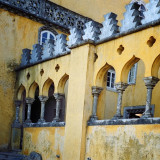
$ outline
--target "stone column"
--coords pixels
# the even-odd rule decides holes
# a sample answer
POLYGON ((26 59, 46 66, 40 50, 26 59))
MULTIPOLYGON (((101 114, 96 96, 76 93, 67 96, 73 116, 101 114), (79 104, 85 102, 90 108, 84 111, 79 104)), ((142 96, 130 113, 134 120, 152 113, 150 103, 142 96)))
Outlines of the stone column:
POLYGON ((45 103, 48 99, 48 97, 46 96, 39 96, 39 98, 41 102, 41 111, 40 120, 39 118, 38 123, 42 123, 45 122, 44 116, 45 108, 45 103))
POLYGON ((147 88, 147 94, 146 103, 145 112, 143 114, 142 118, 147 118, 152 117, 151 112, 151 106, 152 92, 153 89, 159 80, 158 78, 154 77, 146 77, 143 79, 145 83, 145 85, 147 88))
POLYGON ((118 93, 118 98, 117 107, 117 111, 113 118, 114 119, 121 119, 122 117, 121 111, 122 103, 122 99, 123 93, 127 87, 129 85, 127 83, 119 82, 120 83, 116 83, 115 86, 118 93))
POLYGON ((97 110, 98 98, 100 94, 103 89, 103 88, 95 86, 92 87, 93 102, 92 110, 92 114, 90 118, 90 121, 93 121, 98 119, 97 116, 97 110))
POLYGON ((62 108, 62 102, 64 95, 64 94, 59 93, 55 93, 54 96, 56 100, 56 115, 52 122, 56 122, 60 121, 60 116, 59 118, 60 111, 61 106, 62 108))
POLYGON ((32 98, 26 98, 26 102, 28 107, 27 112, 27 118, 25 122, 26 123, 31 123, 31 118, 30 120, 31 116, 31 106, 34 101, 34 99, 32 98))
POLYGON ((19 113, 21 102, 20 100, 15 100, 16 112, 16 116, 14 122, 14 124, 19 124, 20 123, 19 118, 19 113))

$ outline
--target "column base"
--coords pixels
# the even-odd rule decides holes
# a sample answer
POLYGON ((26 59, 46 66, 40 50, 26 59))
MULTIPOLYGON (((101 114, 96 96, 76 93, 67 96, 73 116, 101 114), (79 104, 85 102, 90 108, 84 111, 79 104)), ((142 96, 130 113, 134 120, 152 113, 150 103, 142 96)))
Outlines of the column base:
POLYGON ((33 122, 29 119, 27 119, 26 118, 25 123, 31 123, 33 122))
POLYGON ((37 123, 44 123, 46 121, 43 119, 39 119, 37 123))
POLYGON ((58 118, 54 118, 52 122, 52 123, 59 122, 61 120, 58 118))
POLYGON ((121 115, 115 114, 113 118, 110 120, 114 120, 121 119, 124 117, 121 115))
POLYGON ((94 115, 95 116, 92 115, 89 120, 89 121, 93 121, 98 120, 98 117, 94 115))

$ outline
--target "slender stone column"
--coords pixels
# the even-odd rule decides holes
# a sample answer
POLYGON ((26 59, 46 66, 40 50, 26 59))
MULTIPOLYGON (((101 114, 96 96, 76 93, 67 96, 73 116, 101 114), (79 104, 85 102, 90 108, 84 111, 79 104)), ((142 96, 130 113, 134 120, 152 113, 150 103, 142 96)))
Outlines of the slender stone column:
POLYGON ((40 120, 39 118, 38 123, 42 123, 45 122, 44 116, 45 108, 45 103, 48 99, 48 97, 46 96, 39 96, 39 98, 41 102, 41 111, 40 120))
POLYGON ((151 106, 152 92, 153 89, 159 80, 158 78, 154 77, 146 77, 143 79, 145 83, 145 85, 147 88, 147 94, 146 103, 145 112, 143 114, 142 118, 147 118, 152 117, 151 112, 151 106))
POLYGON ((93 121, 98 119, 97 114, 97 110, 98 98, 100 94, 103 89, 103 88, 95 86, 92 87, 93 102, 92 110, 92 114, 90 118, 90 121, 93 121))
POLYGON ((16 116, 13 124, 19 124, 20 123, 19 118, 19 113, 21 102, 20 100, 15 100, 16 112, 16 116))
POLYGON ((27 114, 27 118, 25 122, 26 123, 31 123, 31 118, 30 120, 31 116, 31 106, 34 101, 34 99, 32 98, 26 98, 26 102, 28 106, 27 114))
POLYGON ((118 98, 117 107, 117 111, 113 118, 114 119, 121 119, 122 117, 121 111, 122 103, 122 99, 123 93, 127 87, 129 85, 127 83, 119 82, 120 83, 116 83, 115 86, 118 93, 118 98))
POLYGON ((61 106, 62 108, 62 100, 64 96, 64 94, 59 93, 55 93, 54 96, 56 100, 56 115, 52 122, 56 122, 60 121, 60 116, 59 118, 60 111, 61 106))

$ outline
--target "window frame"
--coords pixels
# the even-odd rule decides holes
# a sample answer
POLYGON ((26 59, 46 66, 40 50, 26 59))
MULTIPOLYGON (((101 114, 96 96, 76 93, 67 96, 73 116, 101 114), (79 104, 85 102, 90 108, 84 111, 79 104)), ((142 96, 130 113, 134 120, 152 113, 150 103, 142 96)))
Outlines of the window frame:
POLYGON ((38 35, 38 43, 41 44, 41 38, 42 32, 47 31, 51 32, 54 36, 55 37, 55 39, 58 34, 54 29, 48 26, 43 26, 39 28, 38 35))
MULTIPOLYGON (((117 92, 116 91, 115 85, 114 85, 113 89, 111 86, 111 82, 112 76, 110 78, 110 87, 109 85, 108 87, 106 83, 106 89, 109 91, 117 92)), ((109 69, 107 72, 107 76, 106 74, 107 78, 107 83, 108 81, 108 72, 110 72, 110 75, 114 74, 115 75, 114 80, 114 84, 115 84, 116 74, 114 69, 109 69)))
POLYGON ((128 74, 128 80, 127 80, 129 85, 135 85, 136 83, 137 71, 138 63, 135 63, 130 70, 128 74), (129 81, 130 77, 129 78, 130 74, 130 73, 132 69, 135 65, 134 76, 134 78, 133 82, 131 82, 129 81))

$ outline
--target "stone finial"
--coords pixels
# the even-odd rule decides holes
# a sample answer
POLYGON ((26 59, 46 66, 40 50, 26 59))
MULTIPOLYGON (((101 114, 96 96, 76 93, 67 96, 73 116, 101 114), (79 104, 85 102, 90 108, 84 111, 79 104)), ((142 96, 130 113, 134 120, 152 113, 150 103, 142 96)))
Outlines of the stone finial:
POLYGON ((105 21, 101 24, 103 24, 103 27, 100 29, 101 33, 99 37, 101 39, 109 37, 113 35, 114 34, 118 33, 119 31, 119 26, 117 25, 118 21, 116 19, 117 15, 111 12, 112 13, 109 13, 105 15, 104 14, 105 21))
POLYGON ((93 21, 90 21, 86 23, 85 26, 86 28, 84 30, 84 35, 82 36, 83 38, 83 40, 90 40, 95 41, 99 40, 100 30, 100 28, 103 26, 99 26, 101 25, 93 21))
POLYGON ((66 38, 67 36, 63 34, 60 34, 56 36, 55 46, 54 50, 55 48, 54 54, 55 56, 63 53, 64 52, 65 52, 69 50, 67 46, 67 42, 66 38))
POLYGON ((70 30, 69 41, 66 43, 70 46, 71 46, 81 42, 82 40, 82 31, 77 29, 78 28, 71 28, 70 30))
POLYGON ((31 50, 29 49, 23 49, 22 52, 23 52, 21 60, 21 64, 19 65, 24 66, 25 66, 30 64, 31 54, 31 50))
POLYGON ((30 62, 33 63, 34 63, 41 60, 42 52, 42 46, 40 44, 37 44, 33 45, 33 50, 32 51, 31 58, 30 62))
POLYGON ((54 48, 55 46, 54 45, 55 41, 51 39, 48 40, 47 39, 43 45, 42 58, 42 60, 53 57, 54 52, 54 48))
POLYGON ((140 9, 140 5, 137 3, 133 3, 126 5, 126 12, 124 14, 124 19, 121 21, 122 25, 120 29, 120 32, 123 32, 136 27, 140 25, 141 25, 141 21, 142 17, 141 12, 139 9, 140 9))
POLYGON ((142 20, 142 24, 145 24, 150 22, 156 20, 160 19, 160 0, 150 0, 150 2, 145 5, 146 9, 146 11, 144 13, 144 17, 146 17, 142 20))

